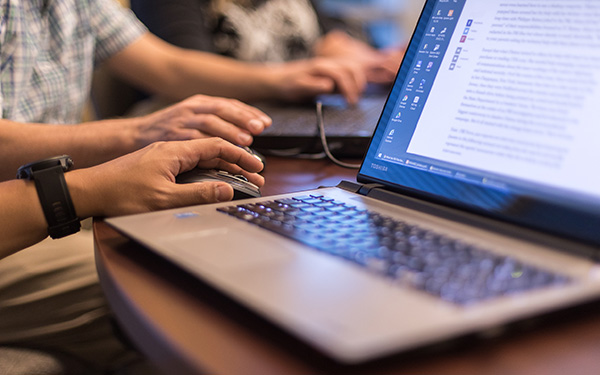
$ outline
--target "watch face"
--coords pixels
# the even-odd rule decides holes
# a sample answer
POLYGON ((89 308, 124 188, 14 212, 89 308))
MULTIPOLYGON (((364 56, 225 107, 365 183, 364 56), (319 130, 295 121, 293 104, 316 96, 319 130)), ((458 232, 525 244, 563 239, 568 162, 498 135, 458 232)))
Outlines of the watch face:
POLYGON ((57 166, 61 166, 64 172, 68 171, 73 165, 73 161, 71 157, 67 155, 62 155, 33 162, 22 166, 18 169, 17 176, 18 179, 31 179, 31 173, 37 171, 57 166))

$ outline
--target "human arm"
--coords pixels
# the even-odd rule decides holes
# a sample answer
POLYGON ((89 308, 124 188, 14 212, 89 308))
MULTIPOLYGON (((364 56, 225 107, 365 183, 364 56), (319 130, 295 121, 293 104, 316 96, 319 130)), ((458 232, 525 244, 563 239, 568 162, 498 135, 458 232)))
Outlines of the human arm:
MULTIPOLYGON (((243 174, 252 182, 261 187, 264 183, 264 178, 256 173, 262 169, 262 163, 244 150, 218 138, 175 142, 162 142, 156 143, 130 154, 91 168, 79 169, 65 173, 65 177, 76 212, 80 219, 95 216, 112 216, 130 214, 190 205, 226 201, 233 199, 233 189, 228 184, 221 182, 206 182, 195 184, 175 184, 175 177, 180 173, 196 167, 225 170, 235 174, 243 174)), ((47 226, 34 184, 27 180, 11 180, 0 184, 0 239, 0 259, 44 239, 47 235, 47 226)))
MULTIPOLYGON (((213 19, 211 24, 208 8, 210 1, 202 0, 131 0, 131 8, 153 34, 170 43, 179 47, 216 53, 214 29, 218 21, 213 19)), ((315 16, 324 33, 313 47, 314 56, 338 59, 343 58, 349 58, 361 65, 367 78, 372 82, 383 83, 391 82, 395 76, 404 52, 404 48, 395 48, 387 50, 377 50, 364 41, 351 36, 345 28, 349 25, 344 24, 339 20, 333 21, 321 12, 318 5, 315 1, 311 1, 315 16)))
POLYGON ((105 120, 71 125, 57 125, 26 123, 19 123, 7 120, 0 120, 0 156, 3 162, 0 168, 0 181, 14 178, 15 172, 20 165, 36 160, 60 154, 68 154, 77 160, 77 167, 88 167, 98 164, 139 149, 156 141, 184 140, 208 137, 218 135, 236 144, 246 146, 251 144, 253 135, 258 134, 272 122, 266 115, 257 109, 232 99, 216 98, 197 95, 157 112, 138 118, 105 120))
POLYGON ((340 92, 352 103, 356 102, 366 85, 366 78, 359 65, 346 59, 328 58, 308 59, 285 63, 249 63, 211 53, 180 48, 170 44, 147 32, 137 40, 106 61, 109 70, 127 82, 150 92, 162 95, 174 100, 178 100, 197 93, 225 97, 235 98, 245 101, 279 100, 288 101, 303 101, 325 93, 340 92))
POLYGON ((360 40, 353 37, 341 30, 332 30, 319 39, 314 48, 314 52, 316 56, 332 58, 346 58, 359 63, 364 71, 369 82, 378 83, 390 83, 394 79, 405 52, 405 47, 390 48, 383 50, 379 50, 360 40))

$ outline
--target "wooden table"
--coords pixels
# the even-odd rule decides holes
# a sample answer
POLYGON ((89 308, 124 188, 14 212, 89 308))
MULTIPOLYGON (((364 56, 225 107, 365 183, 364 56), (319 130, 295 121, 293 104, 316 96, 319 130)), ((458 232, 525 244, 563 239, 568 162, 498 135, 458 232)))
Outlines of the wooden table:
MULTIPOLYGON (((117 233, 99 219, 94 224, 97 267, 103 289, 123 329, 147 356, 168 374, 294 374, 468 374, 596 374, 600 366, 600 302, 552 315, 539 320, 525 322, 499 337, 471 337, 434 348, 426 348, 360 366, 344 367, 329 360, 244 308, 117 233)), ((342 179, 354 180, 355 171, 341 168, 325 160, 294 160, 270 157, 265 174, 267 181, 262 193, 268 195, 334 185, 342 179)))

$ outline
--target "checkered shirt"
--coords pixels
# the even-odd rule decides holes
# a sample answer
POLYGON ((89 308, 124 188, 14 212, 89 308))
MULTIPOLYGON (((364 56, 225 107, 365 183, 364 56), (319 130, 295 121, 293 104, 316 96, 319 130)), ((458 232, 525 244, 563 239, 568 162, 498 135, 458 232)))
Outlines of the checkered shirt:
POLYGON ((121 50, 142 35, 146 30, 129 9, 124 9, 114 0, 0 0, 0 106, 2 118, 20 122, 31 122, 67 124, 80 122, 84 106, 89 95, 94 66, 121 50))

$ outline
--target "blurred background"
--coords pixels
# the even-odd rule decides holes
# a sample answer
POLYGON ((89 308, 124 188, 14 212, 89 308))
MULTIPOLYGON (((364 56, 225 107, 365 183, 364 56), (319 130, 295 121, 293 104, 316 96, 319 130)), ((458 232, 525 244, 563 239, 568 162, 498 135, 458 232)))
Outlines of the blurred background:
POLYGON ((424 0, 317 0, 318 5, 321 11, 328 16, 354 24, 364 32, 375 46, 384 48, 403 44, 407 42, 410 37, 423 6, 424 0))

